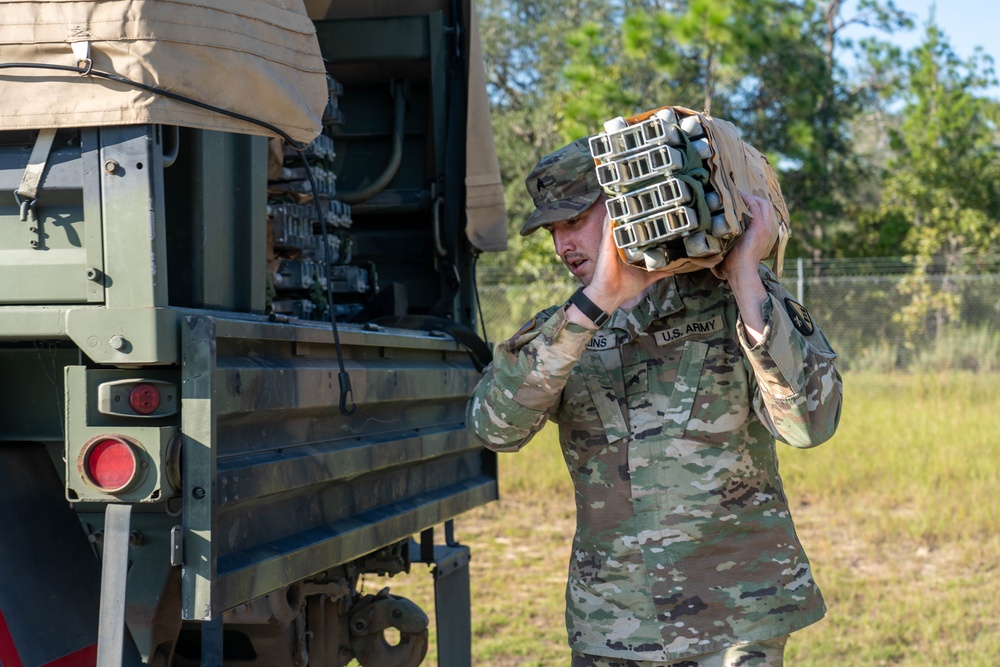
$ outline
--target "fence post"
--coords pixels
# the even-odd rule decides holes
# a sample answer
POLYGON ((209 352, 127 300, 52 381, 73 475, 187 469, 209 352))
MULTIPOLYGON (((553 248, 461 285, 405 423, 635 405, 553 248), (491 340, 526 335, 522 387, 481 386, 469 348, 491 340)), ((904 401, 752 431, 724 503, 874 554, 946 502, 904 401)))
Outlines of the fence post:
POLYGON ((796 259, 797 269, 797 301, 804 306, 804 262, 802 256, 796 259))

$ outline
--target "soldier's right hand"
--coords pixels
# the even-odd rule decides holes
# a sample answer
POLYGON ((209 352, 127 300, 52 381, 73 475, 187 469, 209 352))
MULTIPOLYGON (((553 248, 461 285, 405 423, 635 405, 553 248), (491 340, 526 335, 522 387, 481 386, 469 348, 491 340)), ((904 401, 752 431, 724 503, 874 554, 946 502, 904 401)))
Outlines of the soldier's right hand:
POLYGON ((603 219, 603 234, 595 270, 591 282, 584 291, 589 298, 608 312, 612 312, 623 305, 628 306, 634 305, 646 292, 651 285, 657 281, 672 275, 670 272, 650 271, 629 264, 622 260, 614 240, 612 222, 606 213, 602 199, 600 203, 601 209, 605 211, 603 219))

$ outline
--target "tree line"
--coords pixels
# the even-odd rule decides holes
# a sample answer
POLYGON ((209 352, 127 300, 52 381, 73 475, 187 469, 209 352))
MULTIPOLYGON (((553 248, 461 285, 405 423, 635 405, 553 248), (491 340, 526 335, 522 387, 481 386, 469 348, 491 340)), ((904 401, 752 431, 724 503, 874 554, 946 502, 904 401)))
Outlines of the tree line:
POLYGON ((747 142, 766 154, 778 172, 793 222, 788 257, 947 256, 956 267, 966 258, 996 251, 1000 242, 1000 154, 998 147, 999 103, 984 94, 996 81, 991 58, 978 48, 967 59, 959 57, 932 16, 919 18, 902 13, 891 0, 860 0, 848 7, 840 0, 477 0, 495 135, 511 225, 511 253, 486 261, 506 263, 513 272, 528 276, 555 260, 546 234, 521 239, 515 232, 532 207, 522 181, 539 157, 573 139, 600 131, 605 120, 665 105, 687 106, 734 122, 747 142), (887 41, 894 32, 920 30, 920 43, 905 51, 887 41), (845 34, 850 25, 868 26, 879 36, 852 41, 845 34))

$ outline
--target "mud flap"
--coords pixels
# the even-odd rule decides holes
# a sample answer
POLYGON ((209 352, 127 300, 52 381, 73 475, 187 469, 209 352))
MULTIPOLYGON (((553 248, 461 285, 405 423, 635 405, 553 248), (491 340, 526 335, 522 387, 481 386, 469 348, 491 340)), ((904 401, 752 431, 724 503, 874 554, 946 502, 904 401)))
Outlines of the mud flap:
POLYGON ((201 630, 201 667, 222 667, 223 663, 223 617, 220 615, 209 621, 205 621, 200 624, 201 630))
POLYGON ((420 545, 410 542, 411 560, 433 564, 432 575, 434 579, 435 603, 435 616, 439 667, 471 667, 471 607, 469 566, 470 554, 469 547, 456 543, 453 538, 453 521, 445 523, 446 545, 433 545, 433 529, 422 531, 420 545))
POLYGON ((97 667, 118 667, 122 666, 125 631, 126 578, 127 579, 131 505, 117 504, 109 504, 105 513, 104 540, 101 585, 100 614, 97 655, 97 667))
MULTIPOLYGON (((73 665, 95 664, 97 660, 101 580, 101 565, 77 515, 65 499, 65 488, 45 447, 35 442, 0 445, 0 513, 4 518, 4 535, 0 542, 0 664, 27 667, 67 667, 73 665)), ((141 660, 128 632, 124 631, 124 664, 120 657, 118 664, 141 665, 141 660)))
POLYGON ((4 516, 4 535, 0 542, 0 663, 28 667, 60 663, 56 661, 78 658, 78 664, 93 663, 96 658, 99 601, 100 565, 77 517, 64 498, 64 489, 51 459, 43 446, 36 444, 8 444, 0 447, 0 516, 4 516))

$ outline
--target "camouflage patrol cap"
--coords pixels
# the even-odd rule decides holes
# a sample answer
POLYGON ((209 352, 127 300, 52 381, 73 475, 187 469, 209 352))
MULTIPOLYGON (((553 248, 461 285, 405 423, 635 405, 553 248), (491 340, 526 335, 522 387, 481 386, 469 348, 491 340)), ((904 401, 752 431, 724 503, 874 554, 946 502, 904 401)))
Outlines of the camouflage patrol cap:
POLYGON ((541 159, 524 182, 536 208, 521 227, 520 234, 526 236, 541 226, 570 219, 585 211, 596 202, 602 191, 597 179, 595 164, 589 149, 589 136, 577 140, 541 159))

